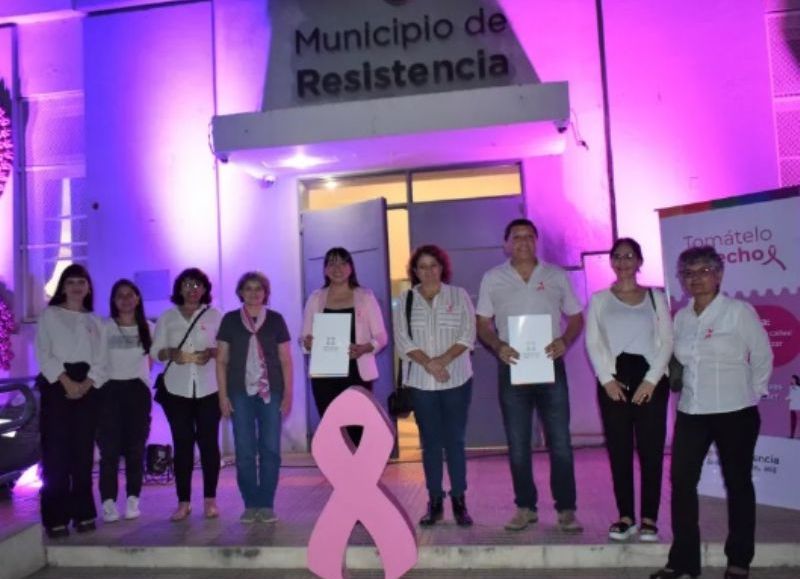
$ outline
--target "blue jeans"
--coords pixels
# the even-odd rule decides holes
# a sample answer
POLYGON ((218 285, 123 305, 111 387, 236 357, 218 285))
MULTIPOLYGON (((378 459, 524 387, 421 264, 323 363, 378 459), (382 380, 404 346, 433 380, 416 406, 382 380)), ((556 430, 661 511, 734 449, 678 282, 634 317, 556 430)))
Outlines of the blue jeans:
POLYGON ((463 496, 466 489, 466 469, 465 434, 468 411, 472 390, 472 378, 461 386, 439 391, 428 391, 411 388, 415 418, 419 428, 423 451, 423 464, 428 492, 431 498, 440 498, 444 496, 442 484, 443 472, 442 462, 443 452, 446 460, 452 496, 463 496))
POLYGON ((532 414, 535 407, 544 428, 551 464, 550 486, 557 512, 576 509, 576 488, 569 426, 570 416, 568 388, 563 360, 555 360, 555 383, 523 385, 510 385, 510 368, 503 364, 500 369, 499 395, 505 430, 509 448, 509 458, 516 505, 536 511, 538 496, 533 477, 531 452, 532 414))
POLYGON ((244 390, 229 394, 233 410, 232 418, 236 460, 237 482, 246 508, 273 508, 281 461, 280 448, 282 423, 280 409, 282 398, 281 393, 272 392, 271 401, 266 405, 257 394, 250 396, 244 390))

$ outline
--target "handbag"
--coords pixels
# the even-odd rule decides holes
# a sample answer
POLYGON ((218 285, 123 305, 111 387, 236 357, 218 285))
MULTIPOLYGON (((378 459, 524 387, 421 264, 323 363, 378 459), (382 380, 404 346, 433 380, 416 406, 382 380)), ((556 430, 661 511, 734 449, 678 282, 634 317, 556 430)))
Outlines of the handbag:
POLYGON ((672 392, 680 392, 683 387, 683 366, 673 354, 668 364, 668 373, 669 387, 672 392))
MULTIPOLYGON (((398 369, 396 389, 389 395, 387 403, 389 413, 394 419, 405 418, 413 411, 413 405, 411 389, 403 384, 402 359, 398 369)), ((410 338, 412 337, 410 320, 413 301, 413 291, 409 290, 406 298, 405 309, 407 324, 407 331, 410 338)))
MULTIPOLYGON (((669 389, 673 392, 681 392, 683 385, 683 366, 677 359, 673 353, 668 363, 668 377, 669 389)), ((650 298, 653 308, 656 309, 655 301, 652 294, 652 290, 648 289, 648 294, 650 298)))
MULTIPOLYGON (((163 406, 168 398, 169 393, 168 393, 165 382, 165 375, 172 364, 172 360, 170 360, 162 372, 157 375, 154 384, 154 401, 163 406)), ((197 322, 209 308, 207 305, 193 321, 190 325, 177 347, 178 350, 182 347, 197 322)))
POLYGON ((76 382, 82 382, 87 379, 90 369, 90 365, 86 362, 65 362, 63 365, 65 372, 70 379, 76 382))

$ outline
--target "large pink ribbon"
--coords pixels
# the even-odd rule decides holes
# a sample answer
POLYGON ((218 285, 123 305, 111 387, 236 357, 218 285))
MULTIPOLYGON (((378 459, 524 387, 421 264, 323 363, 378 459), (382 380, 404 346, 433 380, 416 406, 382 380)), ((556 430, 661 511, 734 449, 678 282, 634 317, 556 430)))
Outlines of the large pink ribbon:
POLYGON ((342 579, 345 575, 345 556, 348 540, 355 524, 360 521, 373 538, 382 560, 386 578, 399 578, 416 564, 418 555, 414 527, 403 508, 381 483, 380 479, 394 444, 394 425, 369 391, 360 387, 351 387, 335 399, 326 410, 312 441, 312 454, 318 466, 333 487, 333 492, 318 518, 310 538, 308 548, 308 566, 313 573, 326 579, 342 579), (358 448, 354 450, 351 442, 342 435, 342 428, 346 426, 363 426, 364 431, 358 448))

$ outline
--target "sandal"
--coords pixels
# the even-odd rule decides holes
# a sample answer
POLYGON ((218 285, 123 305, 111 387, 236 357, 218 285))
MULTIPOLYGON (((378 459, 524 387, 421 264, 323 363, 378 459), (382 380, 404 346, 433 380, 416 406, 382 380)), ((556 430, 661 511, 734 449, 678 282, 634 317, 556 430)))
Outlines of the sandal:
POLYGON ((630 523, 620 520, 609 527, 609 539, 616 541, 623 541, 627 540, 637 532, 637 527, 635 523, 630 523))
POLYGON ((207 519, 214 519, 219 517, 219 511, 214 498, 208 498, 204 500, 204 517, 207 519))
POLYGON ((170 520, 173 522, 179 522, 184 520, 190 515, 191 511, 191 503, 179 503, 177 510, 171 515, 170 520))

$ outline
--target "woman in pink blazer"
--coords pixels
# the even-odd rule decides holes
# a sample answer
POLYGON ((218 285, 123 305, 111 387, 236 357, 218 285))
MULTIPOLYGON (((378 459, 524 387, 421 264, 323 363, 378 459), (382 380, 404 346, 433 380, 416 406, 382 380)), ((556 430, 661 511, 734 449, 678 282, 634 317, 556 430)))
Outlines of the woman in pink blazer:
MULTIPOLYGON (((350 363, 348 376, 343 378, 311 378, 312 390, 318 411, 321 417, 334 398, 350 386, 358 385, 371 390, 373 381, 379 376, 375 356, 389 342, 379 304, 371 291, 359 286, 351 253, 341 247, 333 247, 326 253, 324 261, 325 285, 309 297, 305 307, 302 333, 303 347, 308 352, 313 344, 312 329, 314 313, 352 313, 351 331, 350 363)), ((358 447, 363 428, 350 426, 347 431, 354 445, 358 447)))

